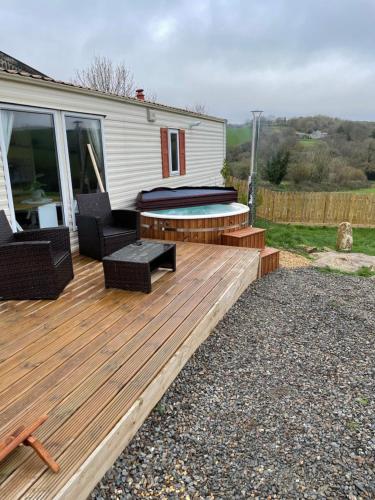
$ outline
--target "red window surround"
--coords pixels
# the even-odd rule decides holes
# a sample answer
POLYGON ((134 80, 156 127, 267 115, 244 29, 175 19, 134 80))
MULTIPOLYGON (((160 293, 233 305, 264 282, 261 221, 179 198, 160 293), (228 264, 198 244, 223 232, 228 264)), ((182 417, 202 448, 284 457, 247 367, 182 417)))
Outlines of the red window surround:
MULTIPOLYGON (((162 173, 163 178, 170 177, 169 158, 169 139, 168 128, 160 128, 161 144, 162 173)), ((179 170, 179 175, 186 175, 186 166, 185 143, 185 130, 180 129, 178 130, 179 170)))

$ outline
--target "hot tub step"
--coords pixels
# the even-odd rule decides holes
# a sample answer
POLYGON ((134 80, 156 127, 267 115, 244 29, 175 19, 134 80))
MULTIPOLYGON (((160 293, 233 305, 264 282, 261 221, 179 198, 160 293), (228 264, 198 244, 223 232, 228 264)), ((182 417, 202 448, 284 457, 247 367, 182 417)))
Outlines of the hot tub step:
POLYGON ((231 232, 226 232, 222 234, 222 244, 225 245, 241 247, 262 249, 265 248, 265 229, 258 228, 252 227, 247 227, 242 229, 231 232))
POLYGON ((279 260, 280 254, 279 250, 271 247, 267 247, 262 249, 260 253, 260 277, 262 277, 269 273, 270 273, 278 269, 280 264, 279 260))

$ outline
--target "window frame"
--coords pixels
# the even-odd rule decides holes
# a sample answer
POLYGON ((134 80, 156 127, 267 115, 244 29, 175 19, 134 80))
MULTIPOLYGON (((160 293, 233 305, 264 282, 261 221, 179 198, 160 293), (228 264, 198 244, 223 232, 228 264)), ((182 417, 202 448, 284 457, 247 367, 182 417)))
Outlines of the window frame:
MULTIPOLYGON (((62 211, 63 225, 67 226, 69 217, 67 208, 69 204, 69 200, 66 189, 67 181, 64 165, 65 154, 64 147, 64 142, 62 141, 59 117, 60 114, 58 110, 28 106, 2 102, 0 105, 0 116, 2 110, 19 111, 34 113, 45 114, 52 116, 53 126, 55 137, 55 141, 57 165, 61 195, 62 205, 63 203, 62 211)), ((2 125, 0 122, 0 139, 1 157, 4 170, 5 184, 12 227, 13 231, 20 230, 16 220, 15 210, 13 200, 13 195, 8 162, 7 154, 5 154, 5 143, 2 125)))
POLYGON ((106 170, 106 153, 104 137, 104 115, 98 115, 85 113, 62 111, 61 114, 61 120, 63 132, 63 140, 65 156, 65 160, 67 171, 68 188, 71 212, 72 230, 77 231, 74 197, 71 173, 68 142, 66 124, 66 117, 78 117, 96 120, 100 121, 100 127, 102 147, 103 163, 103 167, 104 185, 107 192, 109 192, 108 182, 108 178, 106 170))
POLYGON ((180 159, 179 138, 179 131, 178 129, 168 128, 168 149, 169 171, 169 175, 172 176, 180 176, 180 159), (177 143, 177 163, 178 169, 176 170, 172 170, 172 146, 171 135, 175 134, 177 138, 176 145, 177 143))

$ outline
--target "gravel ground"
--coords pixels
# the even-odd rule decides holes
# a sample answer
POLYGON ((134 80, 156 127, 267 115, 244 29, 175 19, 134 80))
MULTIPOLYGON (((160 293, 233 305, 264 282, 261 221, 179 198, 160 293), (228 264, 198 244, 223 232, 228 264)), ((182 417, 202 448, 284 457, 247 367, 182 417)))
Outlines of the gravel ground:
POLYGON ((280 270, 251 285, 217 327, 215 331, 191 359, 130 444, 91 495, 94 499, 179 498, 227 499, 248 498, 375 498, 374 448, 374 388, 375 353, 374 344, 375 320, 375 289, 373 281, 363 278, 323 274, 313 269, 280 270))
POLYGON ((301 255, 291 252, 284 250, 280 250, 280 266, 284 268, 290 268, 307 267, 311 266, 313 261, 301 255))

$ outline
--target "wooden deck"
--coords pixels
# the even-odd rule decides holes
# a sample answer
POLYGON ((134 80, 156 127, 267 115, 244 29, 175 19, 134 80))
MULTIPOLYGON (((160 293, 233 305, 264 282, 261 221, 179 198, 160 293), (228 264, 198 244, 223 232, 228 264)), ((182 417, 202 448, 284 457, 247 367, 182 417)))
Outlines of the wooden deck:
POLYGON ((14 500, 18 498, 36 499, 84 499, 128 443, 189 358, 247 286, 257 277, 259 253, 250 249, 190 243, 177 243, 177 273, 167 272, 154 282, 152 294, 105 289, 101 263, 77 256, 75 260, 75 278, 57 301, 0 302, 0 439, 22 424, 28 424, 46 412, 49 416, 48 420, 35 434, 46 446, 61 466, 61 471, 54 475, 28 447, 20 447, 0 464, 0 498, 14 500))

